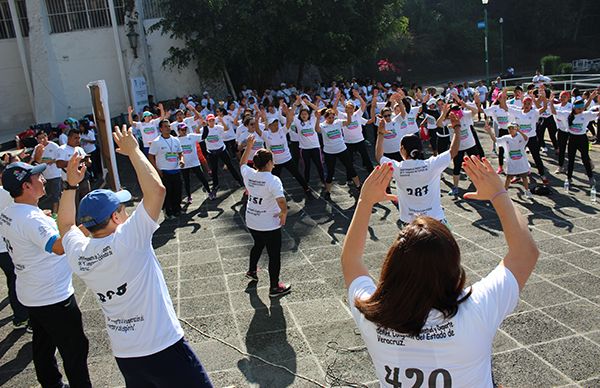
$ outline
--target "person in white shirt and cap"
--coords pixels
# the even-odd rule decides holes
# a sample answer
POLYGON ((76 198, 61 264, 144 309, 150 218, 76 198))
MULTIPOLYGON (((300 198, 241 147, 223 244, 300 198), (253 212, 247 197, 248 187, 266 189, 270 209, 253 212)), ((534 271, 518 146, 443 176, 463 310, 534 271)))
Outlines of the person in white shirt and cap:
MULTIPOLYGON (((60 201, 58 226, 62 237, 69 265, 93 292, 104 314, 113 354, 128 387, 212 387, 210 380, 198 358, 185 339, 171 300, 161 268, 152 245, 152 235, 159 227, 157 221, 161 212, 166 190, 157 171, 144 155, 130 129, 123 125, 122 130, 115 128, 114 137, 119 153, 128 156, 136 172, 143 195, 143 199, 131 215, 127 214, 124 204, 132 198, 128 191, 93 190, 79 203, 79 222, 85 229, 85 233, 75 225, 75 196, 73 191, 65 191, 60 201)), ((85 174, 85 167, 80 167, 81 156, 75 155, 70 160, 67 169, 67 181, 70 186, 77 186, 85 174)))
MULTIPOLYGON (((38 200, 45 195, 45 179, 41 173, 47 168, 46 164, 31 165, 21 162, 16 162, 9 165, 2 174, 2 186, 15 201, 0 213, 0 234, 4 239, 8 251, 14 263, 16 276, 16 290, 19 301, 29 309, 29 323, 33 331, 32 353, 37 379, 42 387, 64 387, 62 376, 58 368, 55 354, 57 349, 61 355, 66 376, 71 387, 91 387, 87 361, 89 343, 83 331, 82 316, 76 301, 72 284, 72 273, 66 258, 56 222, 38 207, 38 200)), ((64 192, 74 199, 79 185, 67 186, 64 192)), ((79 163, 84 159, 76 153, 79 163)))

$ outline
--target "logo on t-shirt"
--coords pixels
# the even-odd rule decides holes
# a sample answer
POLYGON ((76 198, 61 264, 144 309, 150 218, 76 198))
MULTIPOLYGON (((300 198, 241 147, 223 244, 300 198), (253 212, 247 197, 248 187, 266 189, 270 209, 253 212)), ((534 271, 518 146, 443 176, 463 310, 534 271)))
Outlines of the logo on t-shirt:
POLYGON ((466 140, 468 137, 470 128, 461 128, 460 135, 460 137, 461 141, 466 140))
POLYGON ((167 162, 177 162, 177 157, 178 157, 177 153, 173 152, 166 152, 165 154, 165 158, 167 162))
POLYGON ((358 128, 359 126, 359 125, 357 121, 353 121, 349 123, 347 127, 349 131, 350 130, 354 130, 358 128))
POLYGON ((182 150, 184 154, 191 154, 192 152, 192 146, 190 145, 182 145, 182 150))
POLYGON ((522 131, 525 132, 530 132, 532 128, 531 125, 532 124, 520 124, 519 126, 522 131))
POLYGON ((264 147, 264 142, 256 142, 256 140, 252 148, 254 150, 258 150, 264 147))
POLYGON ((581 123, 572 123, 570 127, 571 132, 576 133, 583 133, 583 127, 581 123))
POLYGON ((217 143, 219 140, 219 136, 215 135, 209 135, 208 137, 207 135, 206 141, 210 143, 217 143))
POLYGON ((341 138, 341 133, 339 129, 336 129, 326 132, 327 137, 332 140, 336 139, 341 138))
POLYGON ((508 124, 509 120, 508 116, 497 116, 497 121, 499 125, 503 125, 508 124))
POLYGON ((514 151, 509 151, 509 156, 511 160, 520 160, 523 156, 521 150, 512 150, 514 151))
POLYGON ((285 152, 284 146, 282 145, 271 145, 271 147, 270 147, 273 154, 281 154, 285 152))
POLYGON ((387 132, 389 133, 384 134, 384 139, 394 139, 397 135, 395 129, 391 129, 387 132))
POLYGON ((147 127, 143 129, 143 132, 146 134, 151 134, 155 132, 155 128, 153 127, 147 127))

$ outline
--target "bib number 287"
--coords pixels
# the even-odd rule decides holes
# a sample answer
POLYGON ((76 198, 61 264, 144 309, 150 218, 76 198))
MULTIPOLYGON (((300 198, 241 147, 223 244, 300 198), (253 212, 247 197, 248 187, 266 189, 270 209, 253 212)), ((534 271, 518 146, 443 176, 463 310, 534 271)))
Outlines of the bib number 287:
MULTIPOLYGON (((452 388, 452 381, 450 373, 446 370, 440 368, 432 371, 427 378, 427 385, 423 385, 425 381, 425 374, 422 370, 415 368, 407 368, 404 372, 407 379, 414 379, 413 385, 409 388, 419 388, 423 387, 432 388, 452 388)), ((402 388, 403 386, 400 380, 400 368, 391 368, 386 365, 385 367, 386 375, 385 379, 388 384, 395 388, 402 388)))
POLYGON ((427 195, 428 191, 428 187, 426 184, 425 186, 413 188, 406 188, 408 196, 409 195, 413 195, 419 197, 424 196, 422 195, 427 195))

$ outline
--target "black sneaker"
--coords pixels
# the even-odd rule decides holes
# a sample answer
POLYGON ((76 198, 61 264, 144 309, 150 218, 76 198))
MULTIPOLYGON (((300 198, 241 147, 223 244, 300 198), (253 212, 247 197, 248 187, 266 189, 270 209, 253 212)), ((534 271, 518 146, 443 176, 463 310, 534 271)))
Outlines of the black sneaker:
POLYGON ((273 298, 283 296, 289 294, 291 291, 291 286, 286 284, 282 282, 279 282, 278 286, 275 288, 271 288, 269 292, 269 297, 273 298))
POLYGON ((331 193, 327 192, 326 192, 321 196, 326 200, 331 200, 331 193))
POLYGON ((259 279, 257 275, 257 271, 248 271, 245 275, 245 277, 253 281, 256 281, 256 283, 259 279))

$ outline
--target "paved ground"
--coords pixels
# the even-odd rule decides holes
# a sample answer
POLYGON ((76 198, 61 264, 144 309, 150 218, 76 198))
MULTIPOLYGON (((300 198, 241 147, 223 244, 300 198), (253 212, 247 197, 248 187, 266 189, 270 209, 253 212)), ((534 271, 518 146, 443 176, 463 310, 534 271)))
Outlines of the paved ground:
MULTIPOLYGON (((372 365, 348 312, 339 264, 340 248, 353 211, 354 200, 347 187, 337 185, 329 203, 321 199, 305 203, 295 182, 285 176, 283 185, 288 188, 290 212, 284 231, 282 279, 293 283, 293 292, 279 301, 271 301, 267 294, 266 272, 262 273, 258 288, 251 288, 243 275, 252 241, 243 224, 242 190, 221 192, 218 202, 204 201, 205 195, 199 190, 187 215, 177 223, 165 222, 156 234, 154 242, 177 312, 182 319, 186 335, 207 368, 216 386, 258 386, 262 387, 313 386, 305 377, 325 386, 363 383, 371 387, 377 386, 372 365), (247 357, 245 353, 256 355, 278 367, 247 357), (195 331, 187 322, 210 336, 195 331)), ((512 197, 527 216, 542 254, 535 272, 522 294, 518 309, 503 323, 494 343, 494 375, 497 382, 509 387, 600 386, 600 221, 597 204, 590 203, 582 172, 578 169, 574 191, 569 196, 562 193, 562 179, 553 179, 552 185, 559 190, 548 197, 536 197, 534 202, 523 199, 518 188, 511 188, 512 197)), ((487 204, 454 200, 444 195, 443 203, 454 233, 459 240, 470 283, 476 281, 496 266, 506 250, 496 215, 487 204)), ((120 386, 124 384, 110 351, 102 315, 93 295, 75 278, 77 297, 84 315, 85 330, 90 340, 89 369, 95 386, 120 386)), ((23 387, 36 385, 31 355, 31 335, 11 332, 9 316, 11 312, 5 299, 0 305, 0 385, 23 387)), ((365 259, 373 276, 377 277, 384 254, 397 233, 396 214, 389 203, 378 207, 371 221, 371 235, 365 259)), ((600 166, 600 155, 595 148, 593 158, 600 166)), ((485 139, 484 148, 488 152, 492 145, 485 139)), ((6 295, 6 289, 1 285, 0 295, 6 295)), ((263 257, 259 266, 267 267, 263 257)))

